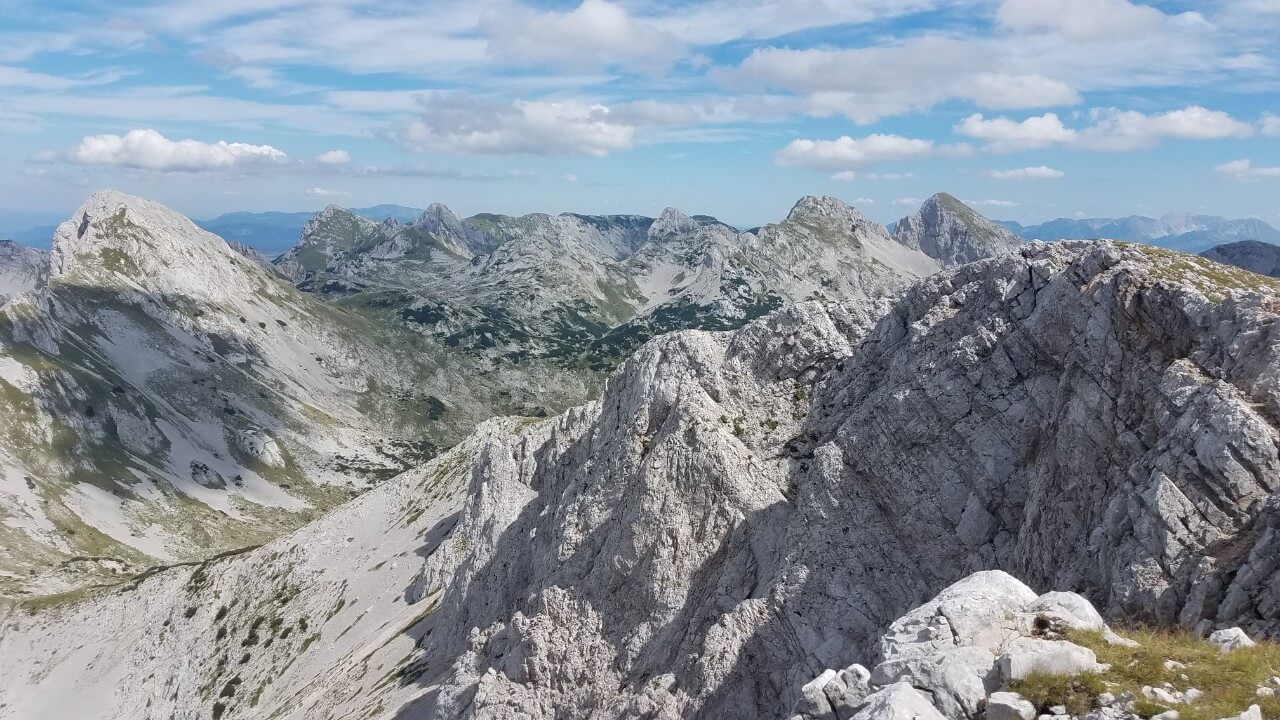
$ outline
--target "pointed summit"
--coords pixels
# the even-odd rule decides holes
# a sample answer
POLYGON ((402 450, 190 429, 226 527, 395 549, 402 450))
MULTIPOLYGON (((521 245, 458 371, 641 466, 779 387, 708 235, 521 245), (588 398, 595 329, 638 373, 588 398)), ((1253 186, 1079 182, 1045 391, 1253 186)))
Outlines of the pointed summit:
POLYGON ((668 236, 695 232, 699 225, 697 221, 675 208, 667 206, 649 228, 648 232, 649 238, 668 236))
POLYGON ((1015 250, 1023 244, 1024 240, 983 216, 950 194, 937 193, 925 201, 916 213, 899 221, 893 236, 896 241, 911 248, 919 250, 938 260, 945 266, 955 266, 1015 250))
POLYGON ((486 253, 496 245, 493 238, 483 230, 458 216, 444 204, 436 202, 429 205, 420 217, 414 221, 413 226, 434 235, 447 246, 451 245, 470 255, 486 253))

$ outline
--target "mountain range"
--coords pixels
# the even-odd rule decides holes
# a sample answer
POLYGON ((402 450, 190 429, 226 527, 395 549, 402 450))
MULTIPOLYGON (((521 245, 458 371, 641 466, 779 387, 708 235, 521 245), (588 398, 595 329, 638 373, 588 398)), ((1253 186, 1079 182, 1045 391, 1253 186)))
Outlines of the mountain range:
POLYGON ((1280 231, 1261 220, 1253 219, 1232 220, 1216 216, 1173 213, 1157 218, 1135 215, 1122 218, 1069 219, 1061 218, 1036 225, 1025 226, 1010 220, 999 224, 1027 240, 1092 239, 1102 238, 1151 244, 1187 252, 1199 253, 1221 244, 1249 240, 1280 245, 1280 231))
MULTIPOLYGON (((453 448, 262 547, 160 570, 68 598, 30 600, 6 617, 0 639, 0 712, 9 717, 478 719, 777 717, 837 717, 834 707, 804 704, 811 688, 831 688, 832 669, 870 658, 884 692, 849 701, 842 718, 972 718, 987 701, 982 684, 995 667, 1012 676, 1003 643, 1025 632, 1042 663, 1062 663, 1069 646, 1047 632, 1090 605, 1107 618, 1206 630, 1236 626, 1253 636, 1280 634, 1280 527, 1279 344, 1273 340, 1280 288, 1272 279, 1175 251, 1111 242, 1032 244, 905 282, 888 303, 868 292, 846 301, 794 302, 729 332, 678 330, 648 341, 611 373, 600 397, 552 417, 487 419, 453 448), (921 660, 892 667, 897 685, 879 660, 921 660)), ((89 248, 74 237, 154 237, 160 212, 131 200, 96 198, 55 242, 55 271, 89 248), (122 204, 150 234, 95 219, 122 204)), ((805 199, 776 232, 807 243, 830 229, 872 252, 886 252, 883 238, 828 199, 805 199)), ((669 222, 697 238, 717 226, 669 222)), ((957 243, 920 237, 920 247, 962 249, 957 243)), ((899 271, 869 262, 864 266, 897 281, 899 271)), ((221 256, 227 268, 257 267, 221 256)), ((978 227, 949 217, 951 230, 978 227)))
POLYGON ((948 196, 933 197, 897 237, 835 198, 803 197, 783 221, 743 233, 715 220, 668 209, 661 217, 553 215, 459 217, 435 204, 408 223, 391 218, 378 222, 333 206, 309 219, 295 245, 273 261, 240 241, 226 241, 162 206, 116 192, 97 193, 55 232, 50 254, 9 243, 0 257, 7 301, 0 310, 0 354, 6 440, 0 447, 7 493, 0 495, 0 538, 10 550, 0 561, 0 594, 20 598, 69 593, 126 579, 157 565, 188 562, 264 542, 382 480, 428 460, 486 417, 511 413, 542 417, 586 401, 599 390, 606 373, 652 336, 680 329, 731 330, 797 301, 857 301, 880 311, 909 284, 963 259, 1002 250, 1011 236, 948 196))

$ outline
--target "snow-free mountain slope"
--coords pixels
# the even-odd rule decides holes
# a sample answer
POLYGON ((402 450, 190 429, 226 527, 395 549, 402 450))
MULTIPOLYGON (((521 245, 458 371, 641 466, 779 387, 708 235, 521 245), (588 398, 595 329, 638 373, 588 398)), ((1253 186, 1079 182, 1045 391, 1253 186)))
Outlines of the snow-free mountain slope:
POLYGON ((873 303, 803 303, 754 322, 735 333, 678 332, 651 341, 614 373, 602 398, 551 420, 491 420, 457 448, 268 546, 201 566, 169 570, 73 606, 13 614, 0 637, 3 712, 22 718, 61 717, 75 706, 87 718, 622 718, 787 717, 807 683, 827 668, 876 658, 885 629, 904 613, 975 570, 1003 569, 1036 590, 1077 589, 1109 617, 1193 626, 1239 625, 1253 635, 1280 634, 1280 591, 1270 580, 1280 563, 1279 438, 1273 419, 1280 408, 1279 296, 1274 281, 1179 253, 1108 243, 1039 244, 920 280, 881 316, 873 303))
POLYGON ((1202 253, 1201 256, 1218 262, 1235 266, 1263 275, 1280 278, 1280 246, 1258 241, 1240 241, 1216 246, 1202 253))
POLYGON ((9 302, 0 312, 0 533, 0 593, 15 596, 46 594, 131 575, 155 564, 206 558, 217 552, 263 542, 312 518, 316 513, 446 447, 494 412, 541 407, 555 409, 580 399, 590 385, 562 371, 550 376, 535 367, 519 373, 476 374, 472 363, 419 336, 319 303, 176 213, 139 198, 108 192, 95 194, 55 235, 47 283, 9 302))
POLYGON ((926 200, 915 214, 902 218, 895 226, 893 237, 901 244, 920 251, 937 260, 944 266, 951 267, 1016 250, 1024 241, 1018 236, 984 217, 951 195, 939 193, 926 200))
POLYGON ((14 295, 34 289, 48 262, 48 253, 6 240, 0 240, 0 305, 14 295))

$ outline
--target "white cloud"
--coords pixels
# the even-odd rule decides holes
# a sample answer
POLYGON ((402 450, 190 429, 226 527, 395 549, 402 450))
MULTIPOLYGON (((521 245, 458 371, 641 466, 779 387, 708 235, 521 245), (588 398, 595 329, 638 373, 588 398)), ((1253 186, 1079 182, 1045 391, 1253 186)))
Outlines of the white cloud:
POLYGON ((1280 117, 1270 114, 1264 114, 1260 122, 1260 126, 1262 134, 1269 137, 1280 137, 1280 117))
POLYGON ((1003 170, 989 170, 986 176, 1000 180, 1023 180, 1046 179, 1055 179, 1065 177, 1065 172, 1046 166, 1040 166, 1003 170))
POLYGON ((1068 128, 1055 113, 1048 113, 1018 121, 1002 117, 989 119, 980 114, 971 115, 954 128, 957 133, 985 141, 987 149, 996 152, 1005 152, 1061 146, 1095 150, 1121 151, 1151 148, 1164 138, 1199 140, 1246 138, 1254 134, 1254 127, 1225 113, 1196 106, 1181 109, 1150 115, 1135 111, 1124 111, 1114 108, 1093 109, 1088 116, 1091 124, 1079 129, 1068 128))
POLYGON ((568 173, 562 176, 563 182, 570 183, 578 183, 580 179, 576 174, 568 173))
POLYGON ((71 159, 78 164, 126 167, 164 172, 200 172, 220 170, 246 170, 281 164, 287 159, 285 153, 268 145, 255 145, 222 141, 208 143, 190 139, 174 141, 151 129, 136 129, 123 136, 108 134, 85 137, 72 152, 71 159))
POLYGON ((819 116, 841 114, 858 123, 871 123, 889 116, 927 109, 949 100, 966 100, 990 109, 1017 109, 1078 104, 1081 99, 1077 91, 1064 82, 1037 72, 993 73, 987 70, 992 64, 993 49, 985 42, 937 36, 924 36, 897 44, 849 49, 785 49, 772 47, 755 49, 737 68, 716 70, 711 75, 730 88, 763 88, 803 95, 808 112, 819 116))
POLYGON ((841 182, 850 182, 856 180, 857 176, 857 172, 850 170, 840 171, 833 174, 829 177, 834 181, 841 182))
POLYGON ((308 197, 319 198, 329 198, 346 197, 350 196, 350 191, 330 189, 321 187, 313 187, 306 190, 305 193, 308 197))
POLYGON ((1133 111, 1122 111, 1112 108, 1091 111, 1090 116, 1093 124, 1082 132, 1080 138, 1082 145, 1093 149, 1110 150, 1126 150, 1152 147, 1162 138, 1202 140, 1238 138, 1246 138, 1254 135, 1254 129, 1250 124, 1237 120, 1225 112, 1209 110, 1200 106, 1191 106, 1182 109, 1151 115, 1133 111))
POLYGON ((351 159, 350 155, 346 150, 340 149, 333 149, 322 153, 315 159, 320 163, 326 165, 345 165, 350 163, 351 159))
POLYGON ((632 17, 622 5, 606 0, 584 0, 579 6, 567 12, 540 12, 507 8, 486 15, 481 26, 490 35, 490 52, 497 60, 517 59, 580 67, 625 65, 660 71, 671 66, 684 52, 683 43, 674 35, 632 17))
POLYGON ((1250 159, 1242 159, 1220 165, 1215 168, 1218 173, 1228 176, 1240 182, 1256 182, 1266 179, 1280 179, 1280 167, 1254 167, 1250 159))
POLYGON ((1012 75, 993 73, 980 73, 975 76, 958 81, 953 90, 954 97, 967 99, 984 108, 1006 110, 1078 105, 1082 100, 1080 94, 1066 83, 1036 74, 1012 75))
POLYGON ((117 70, 105 70, 76 77, 71 77, 34 72, 18 67, 0 66, 0 88, 17 88, 44 91, 64 90, 81 87, 112 84, 124 77, 124 73, 117 70))
POLYGON ((939 145, 930 140, 910 138, 897 135, 874 134, 863 138, 844 136, 834 140, 818 140, 800 139, 794 140, 776 154, 775 159, 779 165, 807 167, 840 172, 880 163, 923 158, 938 154, 962 155, 968 152, 967 146, 939 145))
POLYGON ((1135 4, 1126 0, 1003 0, 996 14, 997 23, 1007 29, 1030 32, 1051 32, 1072 40, 1094 41, 1107 38, 1129 39, 1140 34, 1158 31, 1168 23, 1203 25, 1205 20, 1197 13, 1186 13, 1176 16, 1170 16, 1153 7, 1135 4))
POLYGON ((404 146, 414 150, 474 154, 522 154, 545 155, 576 154, 601 156, 633 147, 635 127, 615 121, 607 107, 574 101, 517 101, 507 104, 485 101, 463 93, 430 93, 418 97, 423 113, 418 118, 393 125, 386 134, 404 146))
POLYGON ((1019 203, 1007 200, 991 199, 986 200, 966 200, 965 203, 971 206, 978 207, 983 206, 1001 208, 1010 208, 1019 207, 1019 203))
POLYGON ((986 119, 982 114, 973 114, 956 126, 955 131, 961 135, 985 141, 988 149, 995 151, 1008 151, 1039 148, 1069 143, 1075 140, 1076 132, 1066 127, 1055 113, 1047 113, 1041 116, 1031 117, 1019 122, 1005 118, 986 119))
POLYGON ((909 197, 904 198, 900 198, 893 201, 893 204, 900 206, 916 206, 921 204, 922 202, 919 198, 909 197))
POLYGON ((899 180, 910 179, 914 177, 914 173, 908 172, 892 172, 888 173, 868 173, 864 175, 865 179, 872 180, 899 180))

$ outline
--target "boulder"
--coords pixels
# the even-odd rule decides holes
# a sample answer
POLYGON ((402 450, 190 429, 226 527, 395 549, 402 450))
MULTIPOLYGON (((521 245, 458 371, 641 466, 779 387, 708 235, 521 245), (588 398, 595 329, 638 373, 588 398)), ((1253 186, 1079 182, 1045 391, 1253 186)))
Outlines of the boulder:
POLYGON ((1027 700, 1017 693, 1011 692, 997 692, 988 697, 986 715, 986 720, 1033 720, 1036 716, 1036 708, 1027 700))
POLYGON ((852 720, 947 720, 945 716, 931 703, 927 697, 906 682, 891 684, 868 696, 858 712, 852 716, 852 720))
POLYGON ((985 649, 978 647, 959 647, 922 656, 915 656, 886 661, 876 666, 871 675, 871 683, 879 687, 897 682, 906 682, 930 694, 936 707, 947 717, 973 717, 978 715, 981 703, 990 691, 995 689, 995 656, 985 649))
POLYGON ((1079 594, 1072 592, 1050 592, 1039 596, 1026 606, 1025 611, 1032 613, 1046 613, 1059 618, 1071 629, 1094 631, 1106 630, 1106 624, 1102 617, 1089 601, 1079 594))
POLYGON ((946 588, 931 601, 904 615, 891 625, 880 641, 881 657, 885 660, 929 655, 937 651, 962 646, 982 647, 993 653, 1006 641, 1021 634, 1026 623, 1022 615, 1022 610, 1038 596, 1019 580, 1002 571, 985 571, 972 574, 946 588))
POLYGON ((1090 649, 1065 641, 1058 641, 1027 637, 1019 637, 1009 643, 997 661, 997 667, 1002 678, 1007 681, 1022 679, 1034 673, 1057 674, 1075 674, 1100 670, 1095 653, 1090 649))
POLYGON ((1239 626, 1225 629, 1218 630, 1209 635, 1208 641, 1218 647, 1221 652, 1229 652, 1242 648, 1254 646, 1256 644, 1239 626))

